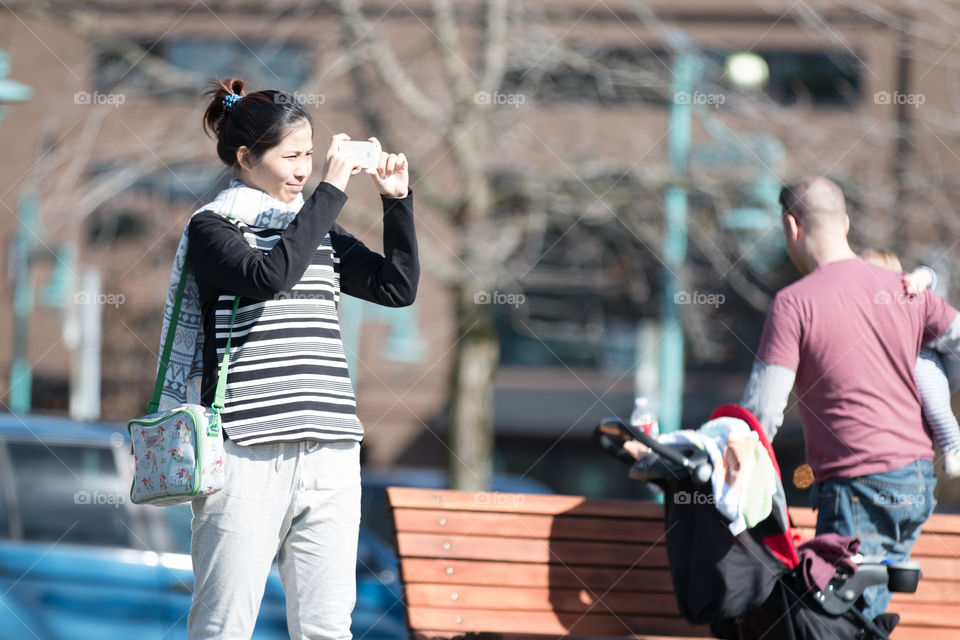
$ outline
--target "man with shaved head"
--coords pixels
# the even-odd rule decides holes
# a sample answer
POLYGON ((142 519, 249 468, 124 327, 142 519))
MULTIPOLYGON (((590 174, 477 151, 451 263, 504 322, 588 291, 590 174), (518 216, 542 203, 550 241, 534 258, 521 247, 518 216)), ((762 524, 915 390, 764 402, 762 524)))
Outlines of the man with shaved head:
POLYGON ((783 208, 782 224, 787 242, 788 255, 802 273, 807 274, 821 264, 857 257, 847 243, 849 224, 843 193, 835 183, 823 177, 807 177, 793 186, 785 187, 781 192, 780 203, 783 208), (818 255, 810 255, 811 250, 818 255))
MULTIPOLYGON (((756 415, 771 440, 780 426, 789 395, 794 386, 805 437, 806 457, 815 474, 810 503, 818 511, 817 534, 832 532, 861 538, 860 552, 869 560, 907 559, 920 530, 934 508, 933 443, 922 422, 920 397, 913 375, 920 346, 931 341, 938 350, 960 349, 960 320, 956 311, 929 290, 918 296, 905 296, 901 275, 859 259, 846 240, 850 225, 842 190, 824 177, 809 177, 781 191, 782 228, 789 257, 804 277, 778 292, 768 312, 754 366, 741 404, 756 415)), ((865 592, 868 619, 884 612, 891 596, 884 585, 865 592)))

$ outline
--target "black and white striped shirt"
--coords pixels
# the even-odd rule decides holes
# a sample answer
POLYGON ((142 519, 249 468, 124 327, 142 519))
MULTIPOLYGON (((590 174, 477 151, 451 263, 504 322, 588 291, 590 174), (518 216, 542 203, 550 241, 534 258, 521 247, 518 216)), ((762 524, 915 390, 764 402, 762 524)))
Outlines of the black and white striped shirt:
POLYGON ((951 452, 960 455, 960 426, 953 412, 950 400, 951 396, 949 383, 941 357, 936 351, 925 347, 921 347, 915 370, 915 379, 921 398, 923 416, 935 442, 942 452, 951 452))
POLYGON ((388 306, 403 306, 414 302, 419 272, 411 195, 404 199, 384 199, 384 256, 377 254, 333 222, 347 197, 337 189, 323 182, 285 230, 261 229, 235 224, 212 212, 196 214, 190 224, 189 251, 199 286, 205 336, 202 400, 207 407, 212 403, 235 295, 241 296, 233 333, 223 421, 227 437, 242 445, 311 440, 330 441, 362 440, 363 428, 356 414, 355 399, 340 336, 338 312, 340 292, 388 306))

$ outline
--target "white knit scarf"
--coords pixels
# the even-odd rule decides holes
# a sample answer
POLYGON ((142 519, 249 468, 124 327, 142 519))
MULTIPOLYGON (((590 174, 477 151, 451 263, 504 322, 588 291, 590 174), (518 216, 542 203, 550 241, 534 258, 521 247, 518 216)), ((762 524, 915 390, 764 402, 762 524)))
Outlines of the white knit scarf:
MULTIPOLYGON (((188 272, 174 337, 173 346, 161 394, 159 410, 166 411, 184 404, 199 404, 203 367, 203 337, 198 283, 191 268, 188 272)), ((291 203, 283 203, 260 190, 247 186, 235 178, 215 199, 192 214, 211 211, 249 227, 279 229, 285 228, 303 206, 304 200, 301 193, 291 203)), ((161 333, 161 352, 172 317, 176 294, 188 249, 188 223, 177 248, 169 283, 161 333)))

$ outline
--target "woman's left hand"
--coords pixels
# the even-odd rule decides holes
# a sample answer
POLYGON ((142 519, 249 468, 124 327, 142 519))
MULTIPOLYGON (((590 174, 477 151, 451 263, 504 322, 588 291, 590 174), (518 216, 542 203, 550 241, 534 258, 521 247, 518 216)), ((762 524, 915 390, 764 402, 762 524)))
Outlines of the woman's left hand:
MULTIPOLYGON (((406 157, 402 154, 389 154, 381 150, 377 169, 366 170, 371 176, 379 192, 383 195, 395 198, 405 198, 408 194, 409 182, 408 165, 406 157)), ((375 143, 379 146, 379 142, 375 137, 368 140, 375 143)))

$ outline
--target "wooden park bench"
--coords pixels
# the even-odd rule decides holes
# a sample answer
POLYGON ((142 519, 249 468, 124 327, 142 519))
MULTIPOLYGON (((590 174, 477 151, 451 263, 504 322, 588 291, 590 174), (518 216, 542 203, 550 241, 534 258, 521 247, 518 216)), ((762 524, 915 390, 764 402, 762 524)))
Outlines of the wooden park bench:
MULTIPOLYGON (((466 492, 388 487, 388 503, 392 509, 408 627, 414 640, 472 635, 517 638, 524 636, 625 637, 641 640, 712 637, 707 627, 688 624, 678 613, 667 563, 662 508, 657 503, 569 496, 466 492)), ((960 638, 960 516, 935 515, 928 523, 913 553, 922 564, 924 577, 916 594, 896 594, 889 609, 902 615, 901 625, 892 636, 895 640, 955 640, 960 638)), ((792 517, 805 534, 811 535, 816 516, 808 509, 791 509, 792 517)))

